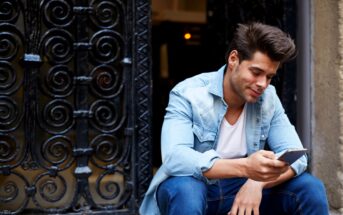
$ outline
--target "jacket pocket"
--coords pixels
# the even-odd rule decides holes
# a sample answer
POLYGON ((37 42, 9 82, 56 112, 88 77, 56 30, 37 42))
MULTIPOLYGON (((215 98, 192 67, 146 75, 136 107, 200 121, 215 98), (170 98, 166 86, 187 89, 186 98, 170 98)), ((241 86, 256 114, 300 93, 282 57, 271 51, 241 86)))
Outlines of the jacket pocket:
POLYGON ((197 125, 193 125, 194 141, 194 149, 198 151, 203 152, 213 149, 216 134, 215 132, 206 130, 197 125))

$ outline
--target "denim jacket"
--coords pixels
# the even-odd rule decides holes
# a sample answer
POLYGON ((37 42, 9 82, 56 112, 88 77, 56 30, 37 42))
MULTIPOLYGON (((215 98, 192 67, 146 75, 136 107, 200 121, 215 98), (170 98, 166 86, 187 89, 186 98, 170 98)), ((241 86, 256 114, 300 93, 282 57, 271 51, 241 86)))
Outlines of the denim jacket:
MULTIPOLYGON (((170 93, 169 102, 163 124, 161 138, 162 164, 153 179, 147 192, 140 208, 140 214, 145 215, 158 215, 160 214, 157 204, 155 194, 159 185, 170 176, 192 176, 211 184, 211 181, 204 177, 202 173, 212 167, 215 161, 220 158, 216 150, 219 127, 228 107, 223 98, 223 79, 225 67, 224 66, 216 72, 204 73, 185 80, 174 87, 170 93)), ((265 148, 266 142, 270 149, 276 153, 280 153, 290 148, 302 148, 301 142, 294 128, 286 115, 273 86, 269 86, 264 92, 257 102, 247 104, 246 120, 246 139, 248 155, 265 148)), ((297 175, 305 171, 307 164, 307 158, 304 156, 291 165, 297 175)))

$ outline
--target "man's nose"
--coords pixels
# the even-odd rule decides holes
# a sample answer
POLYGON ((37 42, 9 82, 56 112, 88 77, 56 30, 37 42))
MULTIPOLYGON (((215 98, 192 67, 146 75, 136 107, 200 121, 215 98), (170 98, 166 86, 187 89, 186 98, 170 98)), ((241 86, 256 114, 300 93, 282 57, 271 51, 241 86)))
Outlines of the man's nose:
POLYGON ((257 86, 260 88, 264 89, 268 86, 268 82, 267 77, 263 76, 260 76, 257 80, 257 86))

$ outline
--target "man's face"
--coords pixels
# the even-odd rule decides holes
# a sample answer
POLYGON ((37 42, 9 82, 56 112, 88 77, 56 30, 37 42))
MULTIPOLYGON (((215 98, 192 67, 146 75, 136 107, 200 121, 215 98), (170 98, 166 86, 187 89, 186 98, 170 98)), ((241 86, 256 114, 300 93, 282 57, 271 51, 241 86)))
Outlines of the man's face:
POLYGON ((237 99, 243 102, 256 102, 259 96, 261 96, 264 91, 270 83, 273 76, 275 76, 280 63, 281 62, 272 61, 267 55, 257 51, 253 54, 252 59, 239 62, 238 56, 237 52, 233 51, 230 55, 228 60, 231 67, 230 83, 231 89, 236 98, 237 99))

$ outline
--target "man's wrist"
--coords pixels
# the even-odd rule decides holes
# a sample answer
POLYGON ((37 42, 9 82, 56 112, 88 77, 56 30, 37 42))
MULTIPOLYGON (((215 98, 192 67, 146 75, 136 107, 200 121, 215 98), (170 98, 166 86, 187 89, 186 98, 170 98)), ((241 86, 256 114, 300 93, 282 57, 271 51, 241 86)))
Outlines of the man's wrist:
POLYGON ((262 190, 263 190, 267 183, 265 182, 257 181, 250 179, 247 180, 249 181, 258 187, 262 190))
POLYGON ((242 158, 240 159, 241 161, 241 169, 240 167, 241 173, 241 177, 249 178, 248 169, 248 165, 249 167, 248 163, 248 159, 246 158, 242 158))

